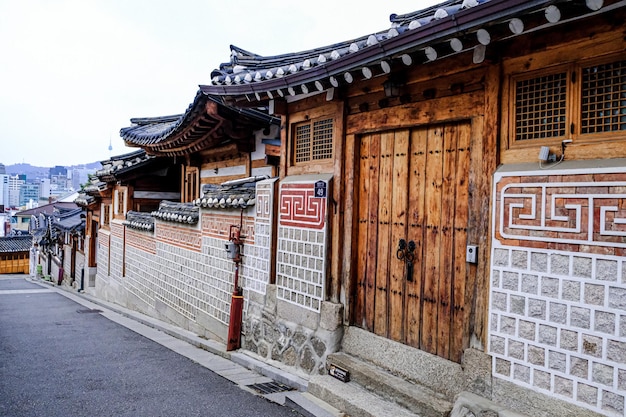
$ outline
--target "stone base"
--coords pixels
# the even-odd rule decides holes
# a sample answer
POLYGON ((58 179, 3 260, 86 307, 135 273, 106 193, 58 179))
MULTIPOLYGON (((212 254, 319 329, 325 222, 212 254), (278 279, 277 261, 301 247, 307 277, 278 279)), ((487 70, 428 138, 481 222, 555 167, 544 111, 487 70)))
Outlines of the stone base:
POLYGON ((470 391, 483 396, 491 396, 491 360, 489 356, 475 349, 467 349, 464 353, 463 364, 458 364, 409 346, 379 336, 359 328, 351 326, 346 328, 342 344, 342 352, 360 358, 405 379, 425 386, 444 395, 451 401, 462 391, 470 391))
POLYGON ((494 377, 493 386, 493 394, 492 401, 505 407, 533 417, 567 417, 572 416, 599 417, 603 415, 590 410, 584 409, 570 402, 567 402, 548 395, 537 392, 494 377))
POLYGON ((276 361, 305 374, 326 374, 326 358, 329 353, 335 352, 339 349, 344 328, 340 325, 342 318, 342 305, 328 302, 322 303, 321 313, 316 313, 310 310, 302 311, 299 307, 282 302, 276 303, 274 286, 269 285, 266 296, 265 305, 260 316, 248 311, 243 324, 242 337, 242 348, 253 352, 263 360, 276 361), (297 316, 298 322, 291 319, 297 316))

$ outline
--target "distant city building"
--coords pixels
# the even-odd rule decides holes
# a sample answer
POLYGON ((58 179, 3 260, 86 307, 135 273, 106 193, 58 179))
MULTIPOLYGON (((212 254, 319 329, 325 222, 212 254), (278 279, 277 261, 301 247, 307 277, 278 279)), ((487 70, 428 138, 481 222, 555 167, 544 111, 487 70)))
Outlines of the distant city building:
POLYGON ((71 173, 71 181, 72 187, 74 191, 81 191, 81 184, 86 184, 89 180, 89 174, 93 173, 94 169, 80 168, 75 168, 71 173))
POLYGON ((56 197, 67 194, 72 191, 71 181, 67 179, 67 174, 57 174, 51 176, 50 181, 50 193, 51 197, 56 197))
POLYGON ((8 235, 10 231, 10 217, 8 213, 0 212, 0 237, 3 237, 8 235))
POLYGON ((44 179, 40 179, 40 193, 39 198, 44 200, 48 200, 51 194, 51 186, 50 179, 48 178, 42 178, 44 179))
POLYGON ((6 168, 4 164, 0 163, 0 175, 5 174, 6 174, 6 168))
POLYGON ((8 187, 9 189, 8 202, 7 206, 12 207, 19 207, 20 203, 20 191, 21 185, 25 183, 25 175, 18 175, 14 176, 9 176, 9 180, 8 187))
POLYGON ((54 167, 49 169, 49 177, 52 181, 53 176, 57 176, 61 175, 65 177, 67 177, 67 170, 65 167, 61 166, 56 166, 54 167))
POLYGON ((40 198, 40 184, 36 183, 24 183, 20 187, 19 207, 25 207, 32 208, 37 206, 40 198))
POLYGON ((4 174, 0 174, 0 206, 2 209, 2 211, 4 211, 4 207, 8 207, 9 205, 9 175, 4 174))

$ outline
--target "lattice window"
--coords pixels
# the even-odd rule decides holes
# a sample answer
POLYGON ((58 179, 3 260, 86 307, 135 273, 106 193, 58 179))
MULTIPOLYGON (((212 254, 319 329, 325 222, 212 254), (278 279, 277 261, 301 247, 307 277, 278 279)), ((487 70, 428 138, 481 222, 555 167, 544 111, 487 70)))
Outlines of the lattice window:
POLYGON ((318 160, 331 159, 333 150, 333 119, 321 119, 300 124, 295 127, 294 136, 294 159, 295 163, 300 163, 318 160))
POLYGON ((117 205, 115 214, 124 215, 125 215, 126 209, 125 211, 126 203, 126 191, 125 187, 120 189, 116 190, 116 201, 117 205))
POLYGON ((111 213, 111 206, 103 203, 102 208, 102 225, 107 227, 110 223, 111 213))
POLYGON ((327 159, 332 158, 333 138, 333 119, 325 119, 313 123, 313 147, 312 156, 314 160, 327 159))
POLYGON ((183 190, 183 202, 191 202, 199 197, 199 180, 200 172, 197 167, 183 167, 183 175, 184 179, 183 190))
POLYGON ((311 125, 309 122, 308 124, 300 125, 296 127, 295 136, 295 161, 296 163, 309 161, 311 158, 311 125))
POLYGON ((582 68, 581 74, 582 78, 581 95, 581 134, 586 134, 626 130, 626 60, 582 68))
POLYGON ((515 85, 515 140, 522 140, 563 137, 566 131, 567 91, 567 75, 565 71, 560 73, 545 75, 534 78, 517 81, 515 85))

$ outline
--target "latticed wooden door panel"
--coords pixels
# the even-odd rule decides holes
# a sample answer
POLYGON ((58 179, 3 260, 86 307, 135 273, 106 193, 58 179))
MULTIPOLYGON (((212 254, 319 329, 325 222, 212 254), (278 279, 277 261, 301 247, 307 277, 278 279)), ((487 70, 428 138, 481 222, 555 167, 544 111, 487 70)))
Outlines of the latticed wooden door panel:
POLYGON ((464 300, 466 276, 465 247, 467 243, 469 154, 470 138, 469 124, 450 124, 410 130, 403 130, 367 135, 361 138, 359 160, 358 239, 356 261, 356 294, 353 320, 354 324, 380 335, 424 350, 458 362, 462 354, 464 332, 468 331, 468 322, 456 316, 465 309, 464 300))

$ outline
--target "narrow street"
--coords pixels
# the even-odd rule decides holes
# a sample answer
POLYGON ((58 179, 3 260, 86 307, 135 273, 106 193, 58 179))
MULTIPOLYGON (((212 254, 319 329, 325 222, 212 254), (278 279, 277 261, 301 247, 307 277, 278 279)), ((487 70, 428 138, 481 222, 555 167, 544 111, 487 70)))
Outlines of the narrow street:
MULTIPOLYGON (((106 317, 107 312, 94 308, 88 308, 66 297, 54 288, 31 282, 22 275, 0 275, 0 416, 22 417, 33 416, 48 417, 95 416, 246 416, 302 416, 298 412, 273 402, 239 386, 204 366, 106 317)), ((207 363, 220 364, 230 362, 181 341, 173 344, 183 349, 197 349, 207 363)))

